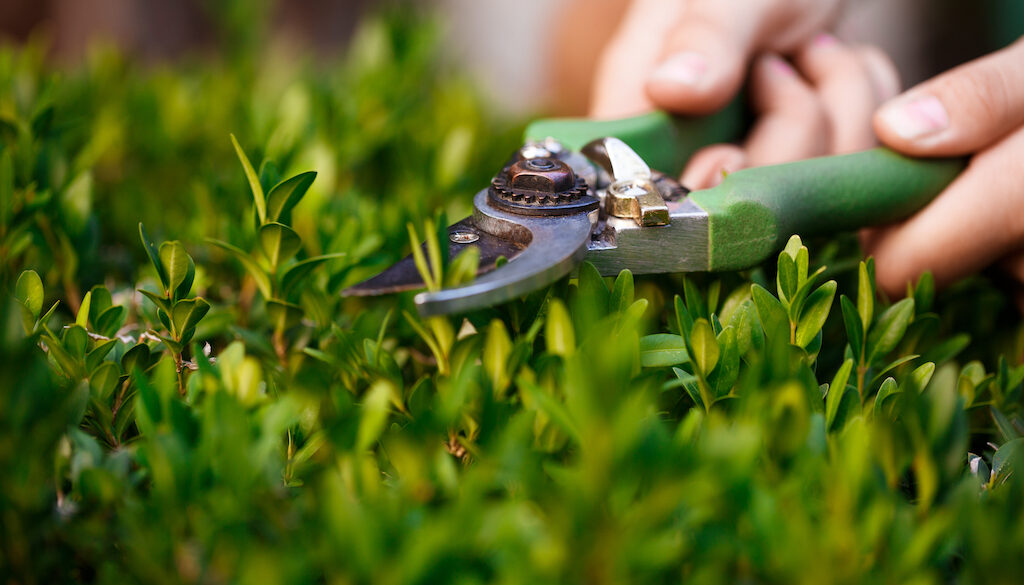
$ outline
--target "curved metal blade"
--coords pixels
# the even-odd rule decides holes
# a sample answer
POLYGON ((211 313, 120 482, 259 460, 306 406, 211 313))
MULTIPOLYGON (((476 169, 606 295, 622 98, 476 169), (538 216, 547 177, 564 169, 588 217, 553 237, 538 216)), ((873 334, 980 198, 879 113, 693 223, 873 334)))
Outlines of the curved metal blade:
MULTIPOLYGON (((448 227, 448 257, 453 259, 469 247, 475 247, 479 252, 478 277, 494 269, 498 258, 515 259, 525 247, 525 243, 499 238, 476 227, 473 217, 468 217, 448 227), (464 243, 459 241, 458 236, 470 235, 464 243)), ((423 289, 425 285, 411 254, 382 272, 364 281, 345 289, 341 294, 346 297, 361 296, 372 296, 423 289)), ((427 255, 425 243, 422 252, 427 255)))
POLYGON ((527 216, 511 214, 494 208, 489 203, 485 189, 474 198, 474 223, 480 229, 500 238, 527 243, 527 247, 513 260, 466 285, 434 292, 426 292, 416 295, 414 300, 421 315, 427 316, 468 311, 511 300, 547 285, 570 273, 582 260, 586 253, 596 211, 562 216, 527 216))

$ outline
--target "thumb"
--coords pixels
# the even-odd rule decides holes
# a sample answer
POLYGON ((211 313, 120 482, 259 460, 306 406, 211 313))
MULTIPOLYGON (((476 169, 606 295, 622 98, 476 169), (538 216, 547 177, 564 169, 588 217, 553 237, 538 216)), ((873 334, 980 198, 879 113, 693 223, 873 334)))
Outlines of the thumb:
POLYGON ((835 17, 840 0, 691 0, 684 4, 682 14, 666 39, 661 60, 648 79, 646 88, 648 95, 656 106, 678 113, 697 114, 709 113, 723 107, 738 91, 751 61, 756 53, 767 51, 789 53, 827 27, 835 17))
POLYGON ((875 114, 874 127, 880 139, 890 147, 909 154, 921 156, 958 156, 976 152, 992 144, 1024 123, 1024 70, 1020 65, 1024 57, 1024 41, 1019 41, 1009 47, 958 67, 913 88, 883 105, 875 114))

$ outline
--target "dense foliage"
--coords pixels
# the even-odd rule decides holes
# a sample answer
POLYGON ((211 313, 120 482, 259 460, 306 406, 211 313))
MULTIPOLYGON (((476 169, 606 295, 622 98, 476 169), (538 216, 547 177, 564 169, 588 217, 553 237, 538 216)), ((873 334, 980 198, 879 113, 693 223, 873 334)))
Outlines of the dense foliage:
MULTIPOLYGON (((979 278, 937 296, 927 276, 895 304, 875 294, 872 262, 859 262, 848 238, 812 243, 813 257, 796 237, 772 264, 740 274, 603 279, 587 264, 575 278, 515 302, 467 316, 419 319, 408 298, 340 299, 339 290, 401 257, 424 232, 431 243, 445 216, 467 212, 471 193, 515 146, 515 129, 490 116, 464 81, 438 65, 434 27, 414 18, 393 15, 366 23, 344 62, 322 69, 242 55, 170 69, 145 69, 108 50, 72 71, 54 72, 33 48, 0 52, 0 284, 4 288, 0 335, 0 576, 5 582, 512 583, 710 582, 869 583, 1015 582, 1024 571, 1022 380, 1018 318, 997 288, 979 278)), ((473 259, 448 263, 430 246, 418 263, 433 287, 465 279, 473 259)))

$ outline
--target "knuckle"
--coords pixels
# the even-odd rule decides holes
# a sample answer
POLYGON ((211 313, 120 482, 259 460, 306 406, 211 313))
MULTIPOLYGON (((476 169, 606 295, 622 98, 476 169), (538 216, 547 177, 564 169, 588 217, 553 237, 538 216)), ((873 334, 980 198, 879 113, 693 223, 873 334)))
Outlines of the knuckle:
POLYGON ((999 59, 988 59, 959 68, 942 77, 937 89, 942 100, 950 110, 951 116, 961 118, 956 121, 990 133, 994 131, 1001 132, 1007 130, 1006 125, 1021 117, 1024 109, 1024 80, 1020 79, 1020 72, 1014 67, 1009 67, 999 59))

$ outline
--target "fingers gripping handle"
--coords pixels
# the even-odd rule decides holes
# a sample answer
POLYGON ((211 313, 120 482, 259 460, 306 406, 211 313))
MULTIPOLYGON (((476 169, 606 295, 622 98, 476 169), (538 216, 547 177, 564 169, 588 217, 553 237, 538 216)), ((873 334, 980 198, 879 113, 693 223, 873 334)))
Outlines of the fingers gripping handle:
POLYGON ((958 159, 917 159, 905 157, 887 149, 879 148, 853 154, 818 158, 793 163, 749 169, 730 174, 718 187, 689 194, 691 199, 709 214, 709 271, 740 269, 759 263, 778 249, 793 233, 808 236, 849 230, 888 223, 907 217, 926 205, 950 183, 964 167, 965 161, 958 159))

